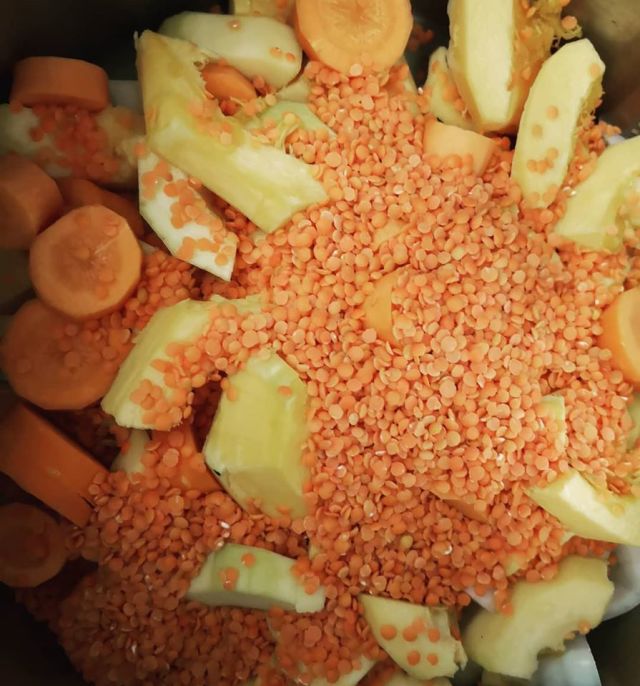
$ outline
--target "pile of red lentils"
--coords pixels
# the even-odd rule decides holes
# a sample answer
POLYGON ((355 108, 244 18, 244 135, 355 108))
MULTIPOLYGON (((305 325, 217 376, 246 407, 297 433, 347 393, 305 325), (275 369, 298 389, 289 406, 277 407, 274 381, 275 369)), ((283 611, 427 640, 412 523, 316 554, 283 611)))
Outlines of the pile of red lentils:
POLYGON ((235 398, 231 374, 264 347, 278 351, 308 386, 310 437, 302 454, 312 476, 305 488, 308 516, 275 520, 240 508, 213 480, 185 490, 174 478, 194 453, 185 438, 152 439, 143 458, 146 473, 129 477, 120 471, 98 479, 92 487, 96 510, 89 525, 68 535, 74 554, 99 563, 71 592, 44 587, 50 603, 31 594, 26 602, 48 620, 77 669, 97 686, 239 684, 258 674, 268 686, 324 676, 331 683, 360 665, 362 659, 385 660, 363 618, 357 596, 362 592, 460 611, 470 603, 468 588, 481 595, 494 590, 499 610, 509 612, 509 586, 517 579, 551 579, 564 555, 604 553, 608 546, 575 537, 565 544, 563 527, 526 497, 527 487, 575 469, 621 493, 628 491, 626 477, 637 468, 637 458, 623 449, 630 423, 625 410, 631 389, 610 363, 610 353, 597 347, 600 313, 640 271, 627 256, 582 252, 556 239, 551 232, 575 184, 587 176, 604 147, 605 126, 585 122, 566 183, 548 210, 530 210, 510 177, 511 152, 506 138, 481 179, 461 157, 426 158, 422 144, 428 97, 397 92, 404 73, 397 69, 385 80, 356 65, 347 77, 313 62, 305 70, 312 83, 311 107, 337 136, 296 131, 286 141, 286 151, 316 167, 330 199, 295 216, 283 229, 254 242, 254 226, 235 209, 217 202, 228 228, 240 237, 233 281, 226 285, 159 251, 146 257, 142 285, 120 313, 86 326, 99 341, 117 337, 124 346, 158 308, 187 297, 263 295, 262 312, 242 315, 230 304, 217 309, 207 334, 187 348, 176 348, 176 366, 192 391, 182 394, 180 412, 202 442, 221 392, 235 398), (206 556, 229 541, 258 546, 295 558, 295 573, 309 593, 323 585, 327 599, 324 611, 313 615, 207 607, 184 599, 186 591, 206 556), (392 297, 395 344, 386 343, 365 322, 363 304, 378 279, 401 269, 392 297), (561 393, 566 403, 567 444, 557 440, 560 427, 539 408, 543 396, 561 393), (374 236, 392 218, 405 229, 379 246, 374 236))

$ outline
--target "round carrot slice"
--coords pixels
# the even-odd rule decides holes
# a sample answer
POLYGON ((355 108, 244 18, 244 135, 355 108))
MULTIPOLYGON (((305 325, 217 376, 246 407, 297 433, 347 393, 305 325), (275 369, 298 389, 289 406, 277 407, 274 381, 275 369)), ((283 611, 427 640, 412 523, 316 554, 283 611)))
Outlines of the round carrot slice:
POLYGON ((71 322, 37 300, 31 300, 23 305, 13 318, 2 341, 1 354, 2 367, 12 387, 17 394, 38 406, 49 410, 81 409, 99 400, 109 388, 117 372, 118 366, 117 361, 104 360, 96 344, 79 335, 69 336, 64 333, 71 322))
POLYGON ((202 70, 201 74, 205 83, 205 87, 209 94, 218 99, 232 99, 246 102, 254 99, 257 95, 252 83, 243 75, 239 71, 228 65, 213 63, 209 63, 202 70))
POLYGON ((14 503, 0 507, 0 581, 12 587, 35 587, 57 575, 65 564, 67 557, 63 532, 58 524, 50 515, 35 507, 26 504, 14 503))
POLYGON ((98 317, 118 309, 134 290, 140 278, 142 259, 141 247, 125 219, 100 204, 73 209, 35 239, 30 252, 30 276, 34 287, 41 300, 64 315, 77 320, 98 317))
POLYGON ((105 71, 96 65, 81 60, 57 57, 29 57, 18 62, 15 67, 10 97, 10 101, 30 107, 36 105, 70 105, 93 111, 100 111, 109 105, 108 84, 108 77, 105 71))
POLYGON ((640 287, 636 287, 621 294, 605 311, 600 320, 603 331, 599 339, 599 346, 611 350, 613 364, 621 371, 626 380, 640 387, 640 287))
POLYGON ((0 249, 27 249, 40 231, 60 215, 63 203, 61 195, 54 181, 34 162, 14 154, 10 154, 0 157, 0 215, 2 219, 0 226, 0 249))
POLYGON ((391 67, 403 54, 413 26, 410 0, 318 0, 297 0, 295 9, 294 24, 300 43, 309 56, 340 72, 350 73, 354 65, 366 66, 371 65, 374 69, 381 70, 391 67))

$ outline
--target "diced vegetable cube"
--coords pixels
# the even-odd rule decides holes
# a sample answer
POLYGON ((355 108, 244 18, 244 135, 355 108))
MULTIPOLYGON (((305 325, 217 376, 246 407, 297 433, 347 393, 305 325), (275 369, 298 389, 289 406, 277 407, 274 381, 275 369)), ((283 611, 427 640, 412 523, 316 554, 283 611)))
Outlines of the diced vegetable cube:
POLYGON ((466 107, 458 91, 450 71, 447 60, 447 51, 446 47, 440 47, 433 52, 430 58, 427 78, 424 87, 428 93, 430 111, 443 123, 466 129, 473 129, 473 124, 467 112, 466 107))
POLYGON ((513 613, 505 614, 482 610, 470 621, 463 634, 463 643, 469 657, 487 670, 510 676, 528 679, 536 671, 539 652, 546 649, 558 651, 563 649, 566 636, 587 626, 593 628, 601 622, 606 607, 613 593, 613 585, 607 576, 607 562, 602 559, 573 557, 565 559, 560 565, 558 573, 552 580, 533 583, 521 581, 514 586, 511 598, 513 613))
POLYGON ((170 37, 191 41, 218 59, 222 59, 249 78, 262 77, 276 89, 284 86, 295 78, 301 69, 302 59, 302 52, 292 28, 273 18, 265 16, 232 16, 193 12, 183 12, 167 19, 161 26, 159 32, 170 37))
POLYGON ((223 548, 210 554, 196 577, 192 581, 187 594, 187 598, 213 607, 226 606, 250 608, 265 610, 276 607, 301 613, 311 613, 321 611, 325 602, 325 593, 322 587, 311 594, 306 593, 304 587, 291 571, 295 561, 289 558, 261 548, 227 543, 223 548))
POLYGON ((265 110, 259 115, 247 123, 247 129, 252 130, 264 130, 267 126, 274 125, 278 135, 274 143, 277 147, 283 147, 287 137, 298 129, 309 131, 326 131, 329 137, 335 137, 334 132, 316 116, 306 104, 298 102, 284 100, 265 110))
POLYGON ((483 174, 497 148, 495 141, 472 131, 441 123, 435 119, 425 124, 424 137, 424 150, 426 154, 444 158, 451 155, 457 155, 462 158, 470 156, 474 173, 479 176, 483 174))
POLYGON ((206 461, 232 497, 242 505, 247 507, 252 500, 267 514, 277 517, 286 509, 295 517, 303 516, 307 510, 303 495, 303 487, 309 476, 307 467, 303 464, 302 453, 308 430, 306 421, 307 389, 295 371, 276 354, 267 356, 256 355, 250 358, 243 369, 228 378, 234 397, 232 401, 227 394, 223 395, 204 447, 206 461))
POLYGON ((176 400, 184 396, 184 386, 171 388, 166 385, 164 372, 157 369, 165 363, 171 365, 174 373, 186 383, 190 377, 180 368, 180 361, 168 352, 168 346, 193 344, 205 333, 217 303, 186 300, 172 306, 158 310, 138 336, 133 348, 121 366, 114 382, 102 401, 102 408, 114 417, 118 425, 132 428, 168 430, 182 421, 182 400, 176 400), (145 390, 158 388, 162 399, 167 402, 170 410, 159 414, 152 409, 161 399, 156 399, 149 409, 144 409, 145 390))
POLYGON ((462 645, 451 633, 451 615, 445 608, 430 608, 402 601, 362 594, 358 597, 363 606, 365 616, 377 641, 394 661, 411 676, 417 679, 427 679, 444 676, 452 676, 468 662, 462 645))
POLYGON ((554 227, 556 233, 590 250, 602 250, 616 252, 621 248, 625 229, 637 230, 637 226, 622 215, 620 211, 624 208, 626 194, 633 190, 640 173, 640 135, 626 141, 607 148, 599 158, 593 171, 585 180, 577 186, 574 193, 568 200, 565 213, 554 227))
POLYGON ((529 489, 529 495, 535 502, 557 518, 570 531, 579 536, 616 543, 640 545, 640 499, 630 496, 623 496, 594 487, 585 477, 573 469, 546 486, 529 489))

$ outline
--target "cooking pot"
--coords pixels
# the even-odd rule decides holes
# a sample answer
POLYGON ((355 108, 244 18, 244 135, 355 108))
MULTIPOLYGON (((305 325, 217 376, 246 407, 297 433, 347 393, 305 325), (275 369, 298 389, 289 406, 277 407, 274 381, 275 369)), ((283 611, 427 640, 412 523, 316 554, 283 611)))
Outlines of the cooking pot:
MULTIPOLYGON (((112 78, 135 78, 132 36, 135 30, 154 28, 168 15, 186 9, 209 10, 213 1, 144 0, 4 0, 0 7, 0 88, 5 102, 13 62, 24 56, 47 54, 83 58, 95 61, 106 67, 112 78)), ((605 81, 606 96, 602 109, 602 117, 619 126, 627 136, 640 132, 640 2, 636 0, 573 0, 570 9, 580 19, 586 34, 595 44, 607 66, 605 81)), ((76 674, 47 628, 34 622, 23 608, 14 602, 12 591, 0 585, 0 685, 8 686, 82 686, 83 680, 76 674)), ((588 636, 598 665, 603 686, 637 686, 640 682, 640 607, 634 611, 606 622, 588 636)), ((415 0, 413 4, 415 13, 423 25, 434 30, 434 39, 411 62, 418 81, 423 82, 429 53, 435 46, 447 43, 446 0, 415 0)), ((0 482, 0 502, 7 499, 0 482)))

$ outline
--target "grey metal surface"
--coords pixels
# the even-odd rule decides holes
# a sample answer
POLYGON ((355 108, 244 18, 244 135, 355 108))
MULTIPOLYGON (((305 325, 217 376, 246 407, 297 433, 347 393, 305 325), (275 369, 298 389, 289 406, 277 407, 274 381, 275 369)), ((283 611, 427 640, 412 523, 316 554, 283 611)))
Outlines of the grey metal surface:
MULTIPOLYGON (((181 9, 204 9, 214 2, 183 2, 176 0, 1 0, 0 5, 0 76, 6 89, 11 66, 16 59, 29 54, 54 54, 98 59, 108 66, 116 79, 130 77, 132 51, 130 38, 134 30, 156 26, 164 16, 181 9)), ((630 133, 640 121, 640 0, 574 0, 571 9, 579 18, 607 64, 606 93, 603 111, 608 120, 630 133)), ((52 636, 45 627, 36 625, 24 610, 16 605, 9 590, 0 586, 0 686, 81 686, 84 682, 74 672, 52 636)), ((603 686, 637 686, 640 682, 640 651, 637 646, 640 635, 640 610, 631 613, 605 623, 589 636, 600 670, 603 686)), ((436 31, 436 39, 419 57, 417 68, 424 67, 429 49, 446 42, 446 0, 425 0, 413 2, 417 17, 436 31)))

